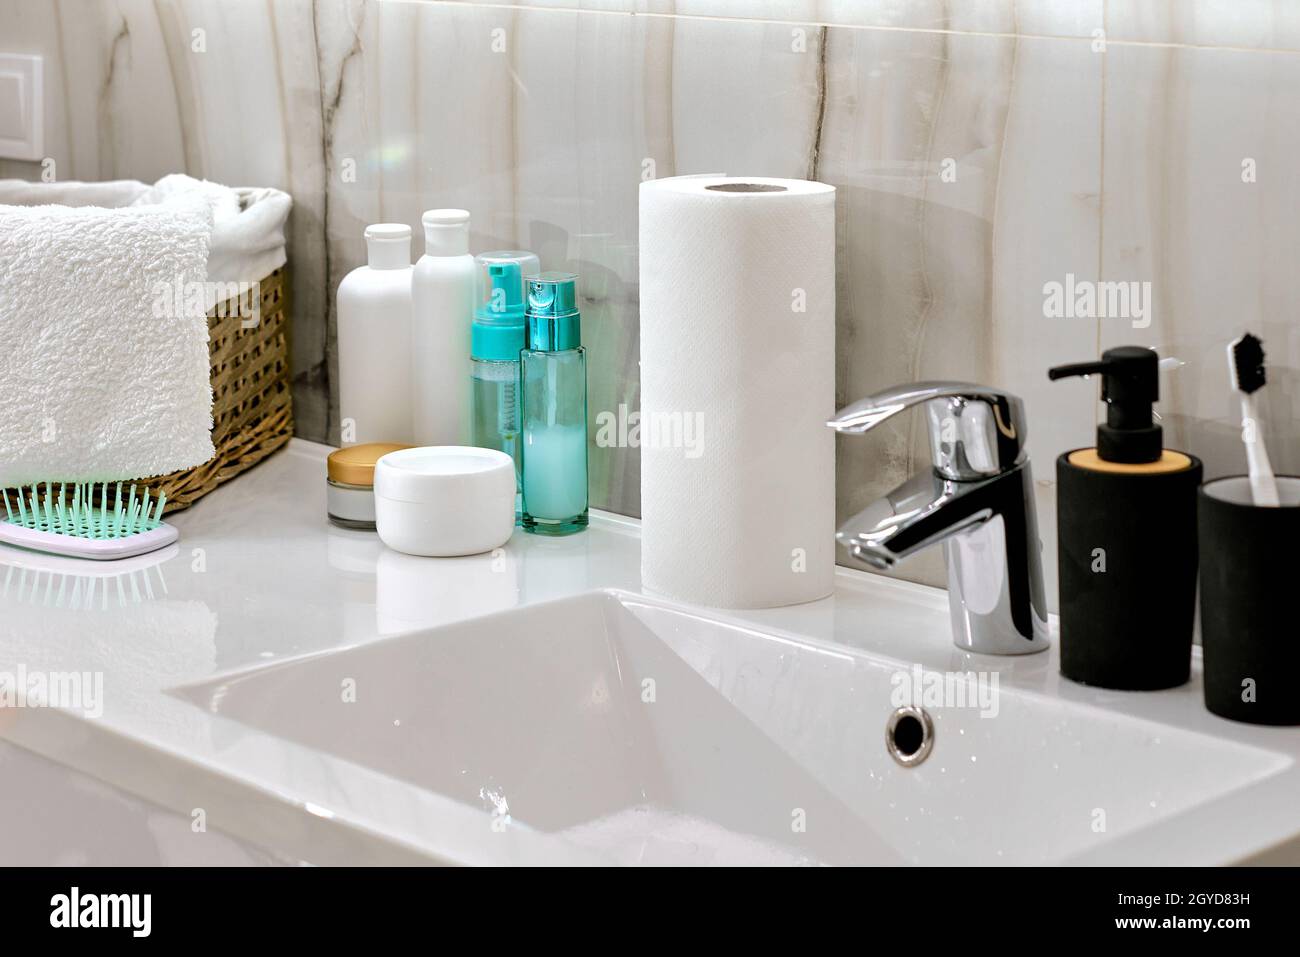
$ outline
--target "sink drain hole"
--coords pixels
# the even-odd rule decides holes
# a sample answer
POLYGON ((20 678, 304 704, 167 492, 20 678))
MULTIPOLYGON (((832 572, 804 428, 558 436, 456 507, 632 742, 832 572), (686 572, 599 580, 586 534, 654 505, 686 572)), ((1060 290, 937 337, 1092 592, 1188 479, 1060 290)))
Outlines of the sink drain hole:
POLYGON ((934 730, 931 718, 923 709, 909 706, 898 709, 891 714, 887 723, 885 736, 887 749, 896 762, 905 767, 915 766, 925 760, 933 746, 934 730))
POLYGON ((924 729, 920 720, 910 715, 900 719, 893 731, 893 742, 899 753, 905 756, 910 756, 919 751, 924 741, 924 729))

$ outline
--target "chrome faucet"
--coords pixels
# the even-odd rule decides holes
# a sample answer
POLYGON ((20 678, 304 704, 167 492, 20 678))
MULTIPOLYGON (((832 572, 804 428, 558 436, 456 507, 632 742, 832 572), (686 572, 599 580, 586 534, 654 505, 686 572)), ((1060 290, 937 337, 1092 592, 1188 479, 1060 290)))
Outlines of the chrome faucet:
POLYGON ((846 522, 835 536, 855 558, 884 570, 931 544, 944 544, 954 642, 961 649, 985 654, 1014 655, 1046 650, 1049 641, 1031 472, 1025 448, 1025 419, 1022 400, 1005 392, 974 384, 955 382, 920 382, 879 392, 841 409, 827 425, 841 433, 863 433, 909 407, 924 403, 934 468, 917 474, 846 522))

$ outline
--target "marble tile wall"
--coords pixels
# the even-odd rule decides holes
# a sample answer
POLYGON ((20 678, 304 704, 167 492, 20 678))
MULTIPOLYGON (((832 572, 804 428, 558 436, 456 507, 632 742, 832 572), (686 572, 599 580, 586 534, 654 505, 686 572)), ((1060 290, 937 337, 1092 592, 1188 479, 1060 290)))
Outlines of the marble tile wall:
MULTIPOLYGON (((649 162, 656 176, 715 171, 824 179, 838 187, 837 395, 844 402, 904 379, 962 378, 1002 385, 1026 399, 1049 581, 1054 580, 1054 456, 1089 441, 1099 409, 1094 382, 1047 383, 1045 368, 1125 341, 1154 345, 1186 362, 1165 377, 1162 410, 1172 443, 1203 455, 1212 475, 1242 468, 1222 345, 1248 325, 1264 336, 1271 361, 1267 432, 1278 469, 1300 471, 1300 293, 1291 279, 1300 256, 1300 4, 1285 0, 532 0, 510 3, 416 0, 0 0, 0 50, 48 57, 47 151, 60 179, 153 178, 177 170, 237 185, 277 185, 295 196, 289 247, 294 274, 295 397, 300 435, 325 441, 337 436, 333 294, 340 278, 364 259, 363 225, 382 220, 417 223, 423 208, 455 204, 472 210, 474 248, 532 247, 547 266, 580 272, 594 411, 638 404, 636 188, 649 162), (1075 280, 1151 282, 1150 321, 1046 318, 1043 285, 1075 280)), ((842 518, 899 481, 927 458, 919 415, 839 445, 838 507, 842 518)), ((639 513, 638 451, 593 447, 593 505, 639 513)), ((900 570, 906 577, 939 583, 943 563, 937 551, 900 570)), ((0 176, 37 177, 41 166, 0 160, 0 176)))

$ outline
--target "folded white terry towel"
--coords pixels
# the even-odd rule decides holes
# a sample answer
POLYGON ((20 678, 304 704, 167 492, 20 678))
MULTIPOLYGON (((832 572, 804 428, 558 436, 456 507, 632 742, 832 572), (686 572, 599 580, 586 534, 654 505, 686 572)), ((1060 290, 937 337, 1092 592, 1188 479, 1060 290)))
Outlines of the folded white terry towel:
POLYGON ((230 187, 180 174, 166 175, 151 186, 132 180, 97 182, 72 181, 47 183, 0 179, 0 204, 27 206, 54 204, 77 207, 98 206, 113 208, 162 203, 193 196, 207 203, 212 212, 213 227, 208 256, 205 307, 209 309, 226 297, 233 285, 262 279, 286 263, 285 225, 292 205, 290 195, 273 188, 230 187))
POLYGON ((110 209, 88 206, 0 206, 0 449, 0 487, 43 481, 110 480, 153 476, 199 465, 211 458, 212 403, 206 310, 195 296, 175 292, 206 286, 206 266, 214 216, 208 203, 182 196, 159 204, 110 209))
POLYGON ((58 181, 50 183, 3 178, 0 182, 0 205, 32 206, 36 205, 91 206, 114 208, 132 205, 137 199, 151 188, 146 184, 132 180, 120 180, 96 182, 68 181, 58 181))

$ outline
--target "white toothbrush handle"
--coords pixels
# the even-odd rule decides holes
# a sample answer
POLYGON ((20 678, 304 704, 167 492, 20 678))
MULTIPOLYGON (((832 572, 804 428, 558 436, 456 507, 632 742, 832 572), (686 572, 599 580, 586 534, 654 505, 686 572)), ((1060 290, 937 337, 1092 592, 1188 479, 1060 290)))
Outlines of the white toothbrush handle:
POLYGON ((1249 477, 1253 501, 1256 506, 1276 507, 1280 505, 1276 484, 1256 413, 1254 397, 1248 395, 1242 397, 1243 439, 1247 454, 1249 477))

